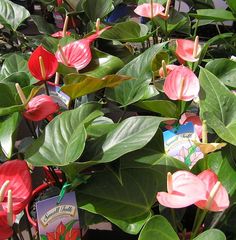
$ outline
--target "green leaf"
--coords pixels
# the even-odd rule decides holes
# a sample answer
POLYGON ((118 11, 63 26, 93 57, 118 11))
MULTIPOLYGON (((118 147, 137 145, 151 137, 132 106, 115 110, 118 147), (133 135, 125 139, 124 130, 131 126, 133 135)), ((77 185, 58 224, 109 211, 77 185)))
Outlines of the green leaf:
POLYGON ((88 16, 90 20, 95 21, 98 19, 96 18, 102 18, 104 17, 114 9, 113 2, 112 0, 95 0, 97 1, 91 0, 86 0, 83 5, 84 10, 87 15, 88 16))
POLYGON ((235 21, 236 19, 232 12, 222 9, 199 9, 201 10, 197 10, 197 14, 189 14, 189 15, 198 19, 204 19, 213 20, 217 22, 220 21, 220 22, 225 21, 235 21))
POLYGON ((175 231, 174 230, 171 225, 167 220, 167 219, 160 215, 156 215, 158 216, 153 216, 145 225, 141 232, 139 237, 138 240, 179 240, 179 238, 175 231))
POLYGON ((14 73, 19 72, 29 72, 27 62, 21 55, 15 54, 13 54, 8 57, 7 57, 2 66, 1 71, 0 73, 5 77, 7 77, 14 73))
POLYGON ((64 166, 68 164, 77 160, 83 152, 85 144, 87 134, 86 133, 85 126, 93 120, 103 114, 99 111, 100 105, 98 104, 89 103, 80 106, 80 107, 74 110, 67 111, 63 113, 58 116, 46 126, 45 131, 29 148, 26 152, 26 160, 33 164, 35 166, 53 165, 54 166, 64 166))
MULTIPOLYGON (((154 45, 123 67, 118 73, 118 74, 131 76, 136 79, 124 82, 114 89, 107 89, 105 93, 108 98, 119 103, 124 106, 126 106, 143 99, 146 93, 144 92, 152 86, 149 86, 152 78, 152 62, 156 55, 161 52, 166 43, 162 43, 160 44, 154 45)), ((158 94, 157 90, 153 95, 158 94)))
POLYGON ((100 78, 104 77, 107 75, 115 73, 123 67, 124 65, 123 61, 117 57, 108 54, 103 52, 96 49, 92 49, 92 55, 93 57, 90 63, 87 67, 79 72, 88 76, 100 78))
POLYGON ((103 88, 108 87, 114 87, 126 80, 130 80, 130 76, 116 75, 108 75, 102 78, 97 78, 79 74, 69 74, 64 78, 64 82, 67 84, 61 88, 64 93, 65 93, 73 99, 95 92, 103 88))
POLYGON ((216 59, 209 62, 208 61, 207 65, 204 67, 211 72, 217 77, 226 85, 230 87, 236 88, 236 62, 228 59, 223 58, 221 59, 216 59))
POLYGON ((12 74, 1 80, 0 81, 0 82, 4 83, 13 87, 14 86, 15 88, 15 83, 19 83, 19 84, 22 88, 28 86, 30 84, 30 80, 28 74, 24 72, 16 72, 12 74))
POLYGON ((17 129, 19 125, 21 119, 21 115, 20 114, 16 112, 9 116, 0 120, 0 146, 1 144, 2 151, 7 158, 10 159, 12 155, 12 150, 13 152, 15 142, 17 129))
POLYGON ((37 27, 38 31, 43 34, 47 34, 50 35, 55 32, 55 26, 52 24, 50 24, 46 21, 45 20, 42 16, 36 15, 31 15, 31 17, 33 21, 37 27))
POLYGON ((16 31, 19 26, 24 20, 30 16, 30 13, 23 7, 12 2, 8 0, 1 0, 0 9, 0 23, 7 27, 9 27, 13 30, 16 31))
POLYGON ((217 77, 207 70, 202 67, 199 76, 201 86, 200 97, 200 112, 203 119, 207 120, 207 125, 211 127, 217 134, 221 138, 225 141, 230 143, 236 146, 236 97, 217 77))
POLYGON ((101 38, 109 40, 116 40, 122 42, 142 42, 146 40, 150 35, 150 33, 148 36, 148 28, 147 26, 143 24, 139 24, 133 21, 126 21, 128 22, 123 22, 115 24, 112 28, 102 33, 100 37, 101 38))
POLYGON ((228 5, 232 11, 232 12, 236 13, 236 2, 233 0, 226 0, 226 1, 228 5))
POLYGON ((211 229, 207 230, 202 233, 195 238, 193 239, 196 240, 207 240, 211 239, 218 240, 226 240, 226 238, 225 234, 221 231, 217 229, 211 229))
POLYGON ((166 117, 177 117, 177 109, 176 105, 172 102, 167 100, 146 100, 138 102, 134 105, 143 109, 148 110, 152 112, 159 113, 163 116, 166 117))
POLYGON ((214 153, 209 154, 203 159, 199 160, 193 168, 192 171, 195 173, 199 173, 207 169, 212 169, 217 175, 222 184, 226 189, 228 193, 232 196, 235 193, 236 189, 236 177, 234 163, 234 159, 233 161, 234 156, 231 155, 229 149, 231 147, 226 147, 223 151, 219 151, 214 153))

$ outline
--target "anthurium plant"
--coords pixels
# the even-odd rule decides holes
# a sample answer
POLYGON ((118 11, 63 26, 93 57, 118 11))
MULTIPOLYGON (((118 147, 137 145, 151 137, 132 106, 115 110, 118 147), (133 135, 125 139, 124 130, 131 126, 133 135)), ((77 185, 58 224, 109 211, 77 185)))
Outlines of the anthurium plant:
MULTIPOLYGON (((0 87, 0 240, 12 237, 15 219, 30 201, 31 191, 31 173, 35 167, 47 167, 52 175, 49 180, 65 191, 76 191, 79 209, 84 210, 84 220, 87 225, 100 221, 110 221, 126 233, 136 235, 138 240, 219 239, 235 239, 236 231, 232 224, 235 220, 236 172, 236 97, 235 28, 225 25, 225 21, 231 21, 234 26, 236 19, 236 6, 234 0, 225 0, 226 9, 216 9, 213 0, 202 1, 138 0, 71 0, 55 1, 41 0, 41 7, 62 19, 62 26, 47 22, 43 15, 33 15, 25 8, 7 0, 1 0, 0 7, 1 54, 0 87), (23 31, 29 22, 34 22, 39 34, 31 36, 23 31), (182 1, 189 7, 189 12, 182 12, 182 1)), ((63 221, 55 231, 48 233, 47 238, 77 239, 76 230, 65 231, 63 221)))

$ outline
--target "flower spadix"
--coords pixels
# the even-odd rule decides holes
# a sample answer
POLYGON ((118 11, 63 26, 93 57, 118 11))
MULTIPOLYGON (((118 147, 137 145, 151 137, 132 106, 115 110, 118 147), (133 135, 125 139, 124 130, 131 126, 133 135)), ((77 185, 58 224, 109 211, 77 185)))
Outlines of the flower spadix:
POLYGON ((35 50, 31 55, 28 62, 28 66, 29 70, 34 77, 38 80, 45 81, 50 79, 55 73, 57 69, 58 65, 57 59, 56 58, 53 54, 46 50, 43 46, 40 46, 35 49, 35 50))
POLYGON ((183 65, 186 61, 191 62, 195 62, 199 60, 198 55, 199 55, 201 51, 201 47, 199 43, 199 38, 198 35, 195 39, 195 41, 183 39, 177 39, 176 42, 176 51, 175 53, 179 62, 183 65))
POLYGON ((202 209, 203 209, 215 212, 222 211, 229 207, 229 199, 228 194, 226 190, 222 184, 218 180, 218 176, 211 170, 209 169, 202 172, 198 175, 198 178, 202 180, 202 181, 205 185, 206 189, 206 200, 202 200, 198 202, 195 203, 196 206, 202 209))
POLYGON ((206 193, 206 188, 203 182, 195 175, 187 171, 178 171, 173 174, 169 173, 167 175, 167 192, 158 192, 157 195, 157 199, 160 204, 166 207, 173 208, 181 208, 186 207, 193 204, 198 201, 202 200, 206 200, 205 191, 206 193))
POLYGON ((163 89, 165 93, 170 99, 175 100, 189 101, 197 97, 200 89, 199 79, 196 76, 190 69, 184 66, 178 66, 171 71, 166 78, 164 84, 163 89))

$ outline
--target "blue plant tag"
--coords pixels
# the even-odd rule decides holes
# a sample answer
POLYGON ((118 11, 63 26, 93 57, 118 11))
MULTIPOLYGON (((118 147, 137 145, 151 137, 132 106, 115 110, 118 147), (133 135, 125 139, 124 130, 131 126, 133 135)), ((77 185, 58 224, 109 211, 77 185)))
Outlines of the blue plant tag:
POLYGON ((47 199, 36 203, 36 207, 38 227, 40 239, 41 240, 60 239, 81 240, 81 229, 79 221, 78 211, 75 193, 74 192, 70 192, 65 194, 61 200, 59 205, 58 202, 58 196, 47 199))
POLYGON ((169 155, 177 159, 178 159, 186 164, 191 168, 199 159, 203 158, 203 155, 199 148, 192 142, 195 141, 199 141, 197 134, 195 132, 193 124, 190 122, 183 125, 180 125, 170 130, 164 132, 163 134, 164 140, 165 152, 169 155))

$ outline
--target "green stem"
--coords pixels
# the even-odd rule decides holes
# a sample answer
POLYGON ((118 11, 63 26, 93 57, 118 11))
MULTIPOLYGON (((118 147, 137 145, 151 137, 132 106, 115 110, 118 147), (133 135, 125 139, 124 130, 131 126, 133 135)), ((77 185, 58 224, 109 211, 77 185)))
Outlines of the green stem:
POLYGON ((190 240, 194 239, 194 238, 197 234, 198 233, 203 221, 204 220, 206 215, 208 211, 209 210, 204 210, 200 215, 197 221, 195 228, 194 228, 190 238, 190 240))
POLYGON ((200 208, 197 208, 197 210, 194 221, 193 225, 192 230, 195 229, 197 223, 201 210, 200 208))
POLYGON ((50 96, 49 90, 48 87, 46 80, 44 83, 45 89, 47 95, 50 96))
POLYGON ((177 227, 176 216, 175 212, 173 208, 171 208, 171 213, 173 225, 173 227, 177 232, 177 227))
POLYGON ((195 39, 197 35, 197 32, 199 24, 199 19, 197 19, 196 24, 196 26, 194 32, 193 39, 195 39))

